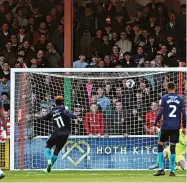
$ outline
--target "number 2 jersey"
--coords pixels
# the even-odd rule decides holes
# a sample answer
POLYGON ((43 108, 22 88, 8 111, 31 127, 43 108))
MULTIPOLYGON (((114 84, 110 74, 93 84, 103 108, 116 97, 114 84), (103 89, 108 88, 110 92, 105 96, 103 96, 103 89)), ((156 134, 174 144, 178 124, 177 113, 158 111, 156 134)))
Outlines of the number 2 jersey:
POLYGON ((167 130, 176 130, 180 129, 181 119, 181 115, 182 117, 182 122, 183 128, 186 128, 186 112, 184 99, 178 95, 174 93, 169 93, 171 94, 167 94, 162 97, 162 101, 161 103, 160 110, 155 120, 154 126, 156 126, 159 120, 163 117, 161 128, 167 130))
POLYGON ((54 128, 55 128, 53 134, 60 135, 69 135, 70 133, 70 119, 77 119, 77 116, 70 112, 71 111, 66 110, 64 106, 59 106, 61 107, 56 107, 49 112, 46 116, 42 117, 43 120, 48 120, 52 119, 53 120, 54 128))

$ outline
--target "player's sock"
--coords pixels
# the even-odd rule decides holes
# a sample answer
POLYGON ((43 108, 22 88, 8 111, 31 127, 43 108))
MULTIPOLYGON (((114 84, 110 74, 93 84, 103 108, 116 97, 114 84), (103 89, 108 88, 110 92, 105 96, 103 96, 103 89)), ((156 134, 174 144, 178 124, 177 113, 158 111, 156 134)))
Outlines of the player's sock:
POLYGON ((171 153, 169 164, 170 168, 170 172, 174 172, 175 168, 176 155, 175 152, 175 145, 170 145, 170 149, 171 153))
POLYGON ((58 156, 57 155, 53 155, 51 161, 52 163, 52 167, 58 158, 58 156))
POLYGON ((45 151, 46 158, 48 161, 51 160, 52 157, 51 150, 50 148, 46 148, 45 151))
POLYGON ((159 165, 159 169, 162 170, 164 169, 164 160, 163 147, 162 145, 158 144, 158 159, 159 165))

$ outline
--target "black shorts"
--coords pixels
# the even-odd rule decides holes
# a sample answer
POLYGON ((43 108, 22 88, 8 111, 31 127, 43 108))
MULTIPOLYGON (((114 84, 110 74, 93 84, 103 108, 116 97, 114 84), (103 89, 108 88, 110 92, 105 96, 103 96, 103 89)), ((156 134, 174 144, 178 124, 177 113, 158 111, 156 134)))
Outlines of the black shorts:
POLYGON ((179 141, 179 130, 167 130, 161 129, 159 137, 159 141, 164 142, 168 141, 169 139, 170 143, 178 143, 179 141))
POLYGON ((60 150, 63 148, 66 143, 68 139, 68 136, 70 135, 60 135, 52 134, 49 138, 46 143, 48 143, 46 144, 52 148, 54 146, 55 146, 60 150))

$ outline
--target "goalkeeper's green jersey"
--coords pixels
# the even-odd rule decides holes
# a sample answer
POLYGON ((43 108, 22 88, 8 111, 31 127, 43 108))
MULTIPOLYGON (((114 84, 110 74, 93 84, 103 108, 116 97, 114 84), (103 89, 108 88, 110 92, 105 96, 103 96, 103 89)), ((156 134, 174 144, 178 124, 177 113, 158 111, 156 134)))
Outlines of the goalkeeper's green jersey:
POLYGON ((182 129, 180 129, 179 138, 179 143, 176 144, 176 154, 185 154, 187 151, 186 147, 187 141, 186 136, 187 138, 187 136, 183 134, 182 129))

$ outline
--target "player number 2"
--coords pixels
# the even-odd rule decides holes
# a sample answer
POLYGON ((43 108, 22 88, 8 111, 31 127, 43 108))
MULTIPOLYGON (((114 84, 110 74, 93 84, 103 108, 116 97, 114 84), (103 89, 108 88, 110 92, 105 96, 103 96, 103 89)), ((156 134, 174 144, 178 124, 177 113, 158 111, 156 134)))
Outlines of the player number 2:
POLYGON ((170 108, 172 108, 172 111, 170 112, 169 117, 176 117, 176 114, 174 114, 176 111, 177 107, 174 105, 169 105, 170 108))
POLYGON ((63 120, 61 116, 58 117, 54 119, 56 122, 58 127, 60 128, 65 126, 63 120))

